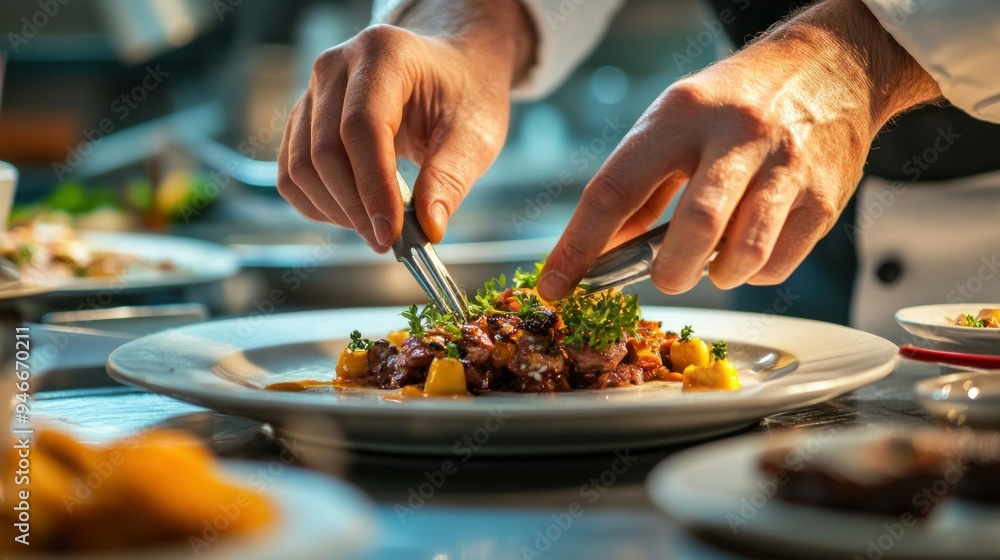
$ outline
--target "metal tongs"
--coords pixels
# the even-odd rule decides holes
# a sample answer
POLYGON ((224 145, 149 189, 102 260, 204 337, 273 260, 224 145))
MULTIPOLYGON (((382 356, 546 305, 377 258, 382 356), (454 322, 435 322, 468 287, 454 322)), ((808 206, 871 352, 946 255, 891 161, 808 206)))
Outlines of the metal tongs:
MULTIPOLYGON (((649 278, 652 264, 661 246, 663 239, 671 223, 667 222, 613 248, 598 257, 587 271, 580 284, 584 294, 591 294, 614 288, 620 288, 649 278)), ((709 262, 713 261, 717 254, 717 250, 710 255, 709 262)))
POLYGON ((452 279, 420 226, 413 204, 413 194, 397 169, 396 176, 404 206, 403 226, 401 234, 392 247, 396 259, 405 265, 432 301, 442 311, 451 313, 459 322, 467 322, 469 311, 465 296, 452 279))

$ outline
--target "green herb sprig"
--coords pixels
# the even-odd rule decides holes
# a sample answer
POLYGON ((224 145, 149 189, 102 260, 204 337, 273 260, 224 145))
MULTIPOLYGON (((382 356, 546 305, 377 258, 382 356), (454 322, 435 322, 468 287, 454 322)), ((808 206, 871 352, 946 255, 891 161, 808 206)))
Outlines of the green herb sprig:
POLYGON ((456 338, 461 337, 461 329, 455 316, 451 313, 446 313, 439 309, 435 303, 429 302, 422 311, 422 315, 428 328, 438 327, 442 328, 452 336, 456 338))
POLYGON ((963 319, 963 326, 967 327, 982 328, 985 326, 985 322, 981 319, 976 318, 970 314, 966 314, 963 319))
POLYGON ((445 346, 446 354, 447 358, 457 359, 461 359, 461 350, 454 342, 450 342, 445 346))
POLYGON ((516 313, 521 319, 526 321, 534 319, 544 319, 546 314, 538 309, 542 307, 542 303, 536 294, 531 294, 527 296, 519 293, 515 295, 515 300, 520 304, 520 310, 516 313))
POLYGON ((637 336, 640 311, 636 295, 604 292, 600 294, 586 296, 580 295, 570 296, 559 303, 560 312, 568 334, 563 343, 574 346, 588 346, 598 350, 605 349, 621 340, 624 335, 637 336))
POLYGON ((433 302, 429 302, 422 310, 418 310, 417 305, 412 305, 400 314, 407 320, 409 334, 419 338, 425 336, 428 329, 441 327, 452 337, 457 338, 461 336, 461 330, 456 319, 452 313, 446 313, 440 310, 433 302))
POLYGON ((680 341, 685 342, 689 341, 692 337, 694 331, 690 325, 687 325, 682 328, 680 335, 680 341))
POLYGON ((497 277, 491 279, 484 283, 484 287, 478 290, 475 297, 476 303, 470 303, 470 312, 474 315, 480 315, 499 312, 494 306, 501 293, 506 290, 507 278, 502 274, 497 277))
POLYGON ((358 330, 354 330, 350 335, 351 342, 347 345, 350 351, 366 351, 370 349, 372 345, 372 340, 362 338, 361 334, 358 330))
POLYGON ((723 360, 727 358, 728 354, 728 344, 724 341, 718 341, 712 345, 711 351, 711 355, 717 360, 723 360))
POLYGON ((517 289, 532 288, 536 288, 538 283, 541 272, 544 265, 544 257, 542 260, 535 263, 532 271, 524 271, 519 267, 515 272, 513 276, 513 287, 517 289))
POLYGON ((423 322, 423 314, 419 311, 417 306, 414 304, 402 312, 401 316, 407 320, 408 324, 408 331, 411 336, 419 337, 423 337, 425 333, 423 322))

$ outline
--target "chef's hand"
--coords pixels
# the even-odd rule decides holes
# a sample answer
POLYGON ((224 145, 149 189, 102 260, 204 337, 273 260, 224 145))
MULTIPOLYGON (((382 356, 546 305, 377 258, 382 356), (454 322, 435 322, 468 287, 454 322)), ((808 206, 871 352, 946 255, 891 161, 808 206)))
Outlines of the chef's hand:
POLYGON ((448 0, 423 0, 410 7, 399 23, 406 28, 378 25, 366 29, 352 39, 321 54, 315 62, 308 89, 293 108, 280 149, 278 191, 307 218, 356 229, 373 248, 384 253, 399 236, 402 226, 402 203, 395 175, 397 155, 409 157, 422 167, 413 187, 418 220, 432 242, 441 241, 447 222, 475 180, 488 168, 502 147, 509 120, 511 86, 530 65, 534 51, 534 28, 518 0, 472 0, 458 5, 448 0))
POLYGON ((941 96, 933 79, 886 33, 859 0, 829 0, 812 7, 737 54, 671 86, 647 110, 587 186, 570 224, 547 260, 539 289, 546 300, 565 296, 601 252, 653 226, 685 181, 670 227, 652 267, 652 280, 663 293, 678 294, 695 287, 712 252, 726 236, 718 256, 709 267, 711 280, 725 290, 746 283, 758 285, 782 283, 802 261, 819 239, 829 232, 858 183, 873 136, 891 116, 911 106, 941 96))

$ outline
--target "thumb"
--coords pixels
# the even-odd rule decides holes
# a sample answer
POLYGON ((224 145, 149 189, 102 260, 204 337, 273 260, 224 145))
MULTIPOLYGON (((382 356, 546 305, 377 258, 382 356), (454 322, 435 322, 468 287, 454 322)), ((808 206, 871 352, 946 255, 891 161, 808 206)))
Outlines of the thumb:
POLYGON ((431 145, 424 156, 420 171, 414 185, 414 205, 420 224, 431 243, 439 243, 443 237, 450 218, 467 195, 473 184, 488 168, 495 158, 499 150, 499 143, 491 143, 478 131, 468 128, 462 128, 432 136, 431 145), (441 138, 438 143, 433 140, 436 136, 441 138))

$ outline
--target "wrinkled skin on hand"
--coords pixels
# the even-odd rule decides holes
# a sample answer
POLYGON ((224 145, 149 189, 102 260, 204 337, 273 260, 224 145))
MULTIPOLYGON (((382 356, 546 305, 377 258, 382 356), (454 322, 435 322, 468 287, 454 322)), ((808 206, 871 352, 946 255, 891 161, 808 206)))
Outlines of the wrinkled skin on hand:
POLYGON ((641 233, 656 223, 683 185, 670 229, 651 268, 652 281, 664 293, 677 294, 695 287, 713 251, 719 247, 719 254, 709 267, 710 280, 724 290, 745 283, 763 285, 783 282, 835 223, 857 185, 873 136, 894 113, 941 95, 932 79, 897 45, 858 0, 831 0, 821 3, 739 53, 672 85, 649 107, 586 188, 576 213, 547 261, 538 290, 545 299, 562 298, 579 281, 592 261, 604 250, 641 233))

